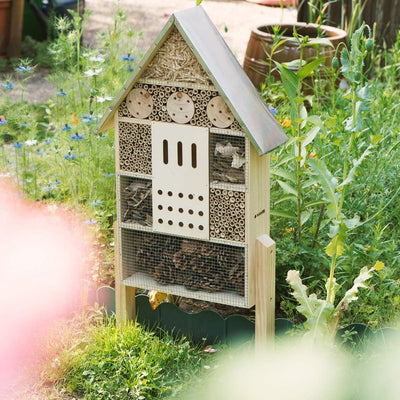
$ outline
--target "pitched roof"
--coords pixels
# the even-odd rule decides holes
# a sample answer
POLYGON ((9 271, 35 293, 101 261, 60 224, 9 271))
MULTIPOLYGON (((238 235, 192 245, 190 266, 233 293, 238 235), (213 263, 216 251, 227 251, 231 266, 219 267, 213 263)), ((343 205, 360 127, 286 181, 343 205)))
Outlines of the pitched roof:
POLYGON ((263 102, 260 96, 225 42, 201 6, 178 12, 172 15, 163 29, 158 36, 155 41, 117 95, 95 129, 100 132, 113 126, 113 116, 119 106, 168 36, 171 29, 175 26, 187 43, 221 95, 257 150, 260 155, 267 153, 285 142, 287 138, 280 126, 263 102))

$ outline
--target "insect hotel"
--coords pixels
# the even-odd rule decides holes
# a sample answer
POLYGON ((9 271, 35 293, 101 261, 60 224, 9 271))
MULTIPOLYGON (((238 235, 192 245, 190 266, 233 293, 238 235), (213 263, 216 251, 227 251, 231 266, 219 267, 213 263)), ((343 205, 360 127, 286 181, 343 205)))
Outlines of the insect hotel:
POLYGON ((274 320, 274 243, 267 235, 269 231, 269 159, 267 153, 286 141, 286 137, 202 7, 198 6, 172 15, 166 25, 114 100, 98 126, 98 132, 114 127, 115 133, 118 219, 117 226, 117 271, 116 276, 117 312, 122 319, 134 316, 134 288, 150 289, 195 299, 241 307, 250 307, 256 304, 256 332, 257 328, 257 313, 262 316, 258 325, 261 330, 270 330, 274 320))

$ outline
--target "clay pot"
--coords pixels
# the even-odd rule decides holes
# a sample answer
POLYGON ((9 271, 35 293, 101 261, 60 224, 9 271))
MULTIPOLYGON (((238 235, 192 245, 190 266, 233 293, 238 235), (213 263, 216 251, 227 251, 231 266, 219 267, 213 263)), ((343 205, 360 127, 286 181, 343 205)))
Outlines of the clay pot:
POLYGON ((7 50, 8 46, 10 29, 11 17, 11 6, 12 0, 0 0, 0 57, 4 56, 7 50))
MULTIPOLYGON (((299 23, 294 24, 280 25, 280 32, 284 32, 282 39, 288 39, 285 43, 279 47, 279 51, 275 52, 272 59, 280 63, 289 62, 300 58, 300 48, 297 42, 293 38, 293 31, 295 27, 297 33, 303 36, 309 36, 310 41, 318 37, 328 38, 335 48, 323 44, 317 46, 309 46, 304 49, 303 56, 304 60, 314 57, 326 57, 325 66, 330 67, 334 56, 336 47, 342 42, 346 43, 347 37, 347 33, 340 29, 328 26, 322 25, 299 23)), ((257 89, 259 89, 261 83, 265 81, 265 75, 269 73, 269 58, 267 53, 270 55, 274 39, 273 25, 265 25, 252 30, 246 52, 243 67, 245 71, 257 89)), ((272 72, 275 78, 280 79, 277 71, 272 72)), ((272 61, 272 69, 275 64, 272 61)))

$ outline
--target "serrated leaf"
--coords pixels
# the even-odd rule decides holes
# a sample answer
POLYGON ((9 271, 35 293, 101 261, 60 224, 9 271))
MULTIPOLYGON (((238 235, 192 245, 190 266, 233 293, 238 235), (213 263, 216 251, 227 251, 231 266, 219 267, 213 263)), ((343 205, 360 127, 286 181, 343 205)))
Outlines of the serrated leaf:
POLYGON ((296 174, 290 171, 280 168, 275 168, 271 170, 271 174, 282 177, 288 180, 293 183, 296 183, 297 179, 296 174))
POLYGON ((339 232, 339 233, 333 237, 333 238, 326 248, 325 250, 327 255, 332 258, 334 257, 338 257, 343 254, 344 250, 344 232, 340 231, 339 232))
POLYGON ((363 267, 360 272, 357 278, 354 280, 352 288, 348 290, 345 294, 343 298, 337 306, 335 311, 338 312, 343 305, 348 305, 349 303, 358 299, 357 294, 359 288, 365 288, 369 287, 364 283, 372 277, 372 272, 374 268, 363 267))
POLYGON ((346 178, 337 188, 341 188, 347 185, 353 181, 354 179, 357 168, 361 165, 362 161, 370 154, 370 149, 373 147, 370 145, 364 152, 359 159, 355 160, 353 160, 353 165, 348 174, 346 178))
POLYGON ((301 215, 300 222, 301 226, 305 224, 311 216, 312 214, 312 210, 306 210, 302 212, 301 211, 301 215))
POLYGON ((277 69, 279 70, 282 81, 283 86, 285 90, 289 100, 294 104, 295 104, 295 98, 297 97, 297 93, 299 82, 299 80, 296 74, 292 71, 288 69, 281 64, 276 62, 277 69))
POLYGON ((325 193, 327 201, 327 213, 329 218, 333 219, 338 217, 339 211, 339 196, 340 194, 336 192, 338 186, 338 182, 336 178, 332 176, 332 175, 322 160, 310 159, 310 165, 315 176, 317 181, 319 182, 323 189, 325 193))
POLYGON ((295 214, 289 211, 277 210, 273 210, 275 209, 271 210, 270 211, 270 215, 275 216, 291 219, 295 219, 296 220, 297 218, 295 214))
POLYGON ((298 80, 302 80, 307 77, 311 75, 311 73, 323 63, 324 63, 326 58, 325 57, 321 57, 314 60, 306 64, 299 69, 297 73, 298 80))
POLYGON ((297 196, 297 192, 295 188, 294 188, 286 182, 279 180, 277 180, 277 182, 281 187, 285 193, 292 194, 296 196, 297 196))

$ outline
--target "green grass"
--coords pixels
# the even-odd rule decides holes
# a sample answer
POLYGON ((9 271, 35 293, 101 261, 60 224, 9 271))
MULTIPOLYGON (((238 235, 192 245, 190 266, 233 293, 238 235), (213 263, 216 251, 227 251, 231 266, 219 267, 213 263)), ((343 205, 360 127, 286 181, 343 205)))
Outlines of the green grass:
MULTIPOLYGON (((157 399, 168 398, 179 393, 187 382, 202 370, 206 357, 211 357, 185 339, 175 340, 166 334, 156 335, 131 322, 121 326, 116 323, 114 318, 104 318, 100 310, 77 315, 71 320, 58 322, 42 350, 42 354, 34 369, 40 372, 40 376, 36 378, 36 396, 47 393, 45 398, 65 398, 74 397, 88 399, 157 399)), ((26 389, 24 393, 33 393, 26 389)))

